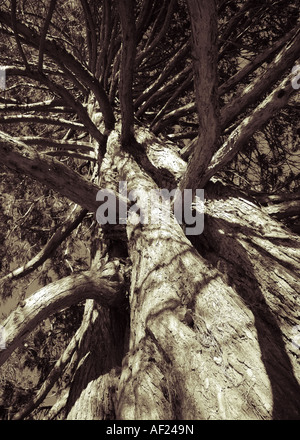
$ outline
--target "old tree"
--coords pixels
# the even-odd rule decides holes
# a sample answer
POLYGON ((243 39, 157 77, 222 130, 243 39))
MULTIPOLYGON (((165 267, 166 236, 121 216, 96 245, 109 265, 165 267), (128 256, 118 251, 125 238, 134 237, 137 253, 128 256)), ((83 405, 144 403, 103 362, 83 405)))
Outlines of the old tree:
MULTIPOLYGON (((0 1, 2 79, 6 75, 6 87, 0 95, 1 233, 1 285, 3 301, 18 296, 2 322, 1 371, 15 359, 15 378, 22 373, 23 360, 31 354, 31 367, 38 379, 17 401, 12 377, 10 384, 13 393, 6 395, 10 418, 107 419, 300 419, 299 306, 299 162, 296 149, 299 72, 297 65, 300 43, 297 1, 216 0, 42 0, 0 1), (99 225, 95 215, 102 203, 97 195, 100 189, 111 189, 121 201, 118 182, 126 182, 128 192, 135 190, 135 200, 128 200, 128 210, 135 202, 135 220, 147 209, 149 191, 160 188, 194 191, 204 189, 204 231, 197 235, 186 234, 192 216, 203 215, 203 204, 193 203, 183 225, 176 220, 171 202, 169 221, 152 222, 130 221, 116 213, 116 222, 99 225), (43 401, 54 387, 56 395, 52 408, 43 408, 43 401), (59 343, 56 335, 64 334, 59 343)), ((177 207, 186 208, 185 197, 177 207)))

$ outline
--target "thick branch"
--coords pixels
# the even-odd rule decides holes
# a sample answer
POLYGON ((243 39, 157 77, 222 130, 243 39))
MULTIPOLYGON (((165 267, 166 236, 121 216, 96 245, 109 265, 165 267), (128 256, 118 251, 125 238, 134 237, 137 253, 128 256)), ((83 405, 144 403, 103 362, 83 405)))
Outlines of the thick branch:
POLYGON ((135 64, 136 46, 136 34, 134 14, 134 2, 131 0, 118 0, 118 6, 122 30, 122 45, 121 62, 120 77, 119 96, 121 108, 122 122, 122 131, 121 135, 123 144, 128 144, 133 137, 134 117, 133 99, 132 92, 134 68, 135 64))
POLYGON ((199 123, 199 132, 198 141, 193 154, 192 160, 189 161, 187 171, 182 182, 182 188, 188 188, 195 189, 199 180, 204 174, 216 148, 219 132, 218 82, 217 65, 217 6, 215 1, 209 0, 189 0, 188 4, 192 29, 192 49, 194 73, 194 80, 197 108, 199 123))
POLYGON ((96 200, 96 195, 99 190, 98 186, 85 180, 80 174, 74 171, 61 162, 55 159, 51 159, 33 150, 24 143, 17 141, 11 136, 4 132, 0 132, 0 163, 4 164, 11 170, 20 174, 26 174, 40 183, 58 192, 63 196, 68 198, 77 204, 90 211, 95 212, 99 206, 96 200))
POLYGON ((12 312, 3 324, 5 330, 6 340, 6 349, 0 352, 0 366, 4 363, 13 351, 21 344, 23 340, 42 320, 59 311, 87 299, 93 299, 103 305, 110 307, 118 306, 124 301, 123 290, 124 279, 119 262, 115 261, 111 261, 105 265, 101 272, 91 271, 71 275, 48 285, 38 291, 27 299, 12 312))
MULTIPOLYGON (((218 88, 219 96, 225 93, 260 65, 273 53, 277 50, 295 34, 294 40, 288 46, 283 48, 272 63, 268 67, 264 75, 259 77, 248 87, 244 91, 242 95, 238 97, 221 109, 220 116, 220 126, 221 132, 227 127, 229 123, 237 117, 245 108, 261 98, 267 91, 271 85, 275 83, 286 70, 297 58, 297 53, 299 53, 299 44, 300 36, 296 29, 293 30, 267 50, 258 56, 241 70, 218 88)), ((196 110, 196 103, 191 103, 187 106, 183 106, 178 109, 167 114, 153 126, 153 130, 156 134, 165 126, 175 120, 191 113, 196 110)), ((194 139, 186 149, 185 156, 188 157, 194 149, 197 143, 197 139, 194 139)))

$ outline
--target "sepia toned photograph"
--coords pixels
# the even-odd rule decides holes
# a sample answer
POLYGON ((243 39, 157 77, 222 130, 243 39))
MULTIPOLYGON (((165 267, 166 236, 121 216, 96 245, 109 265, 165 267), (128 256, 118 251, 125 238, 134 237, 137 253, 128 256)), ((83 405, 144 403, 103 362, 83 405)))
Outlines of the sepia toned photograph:
POLYGON ((300 420, 300 37, 299 2, 293 0, 0 0, 0 419, 4 427, 7 421, 99 421, 99 434, 138 437, 169 434, 200 437, 200 421, 300 420))

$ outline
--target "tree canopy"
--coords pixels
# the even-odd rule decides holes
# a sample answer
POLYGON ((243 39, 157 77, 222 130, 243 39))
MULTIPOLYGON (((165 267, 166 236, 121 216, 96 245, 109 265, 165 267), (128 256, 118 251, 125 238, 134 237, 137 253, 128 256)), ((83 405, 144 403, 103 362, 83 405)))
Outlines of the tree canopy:
MULTIPOLYGON (((7 347, 0 352, 3 417, 78 417, 79 408, 91 393, 90 386, 109 396, 102 404, 92 402, 83 418, 144 418, 147 412, 155 418, 227 418, 229 413, 234 418, 294 418, 299 415, 299 347, 296 342, 299 318, 299 267, 300 196, 299 175, 299 60, 300 36, 298 6, 296 1, 216 0, 41 0, 4 0, 0 2, 0 67, 6 84, 0 94, 0 245, 0 282, 7 347), (205 233, 195 237, 185 236, 185 225, 164 225, 158 233, 146 225, 115 224, 99 225, 96 218, 98 189, 118 190, 118 182, 127 181, 129 190, 137 188, 139 210, 145 206, 142 197, 154 188, 205 190, 205 233), (234 388, 252 367, 216 372, 225 350, 222 333, 236 346, 227 318, 232 313, 242 326, 251 326, 252 336, 232 351, 252 357, 254 366, 262 354, 267 359, 256 373, 258 401, 253 395, 235 412, 232 401, 244 401, 236 390, 226 407, 218 380, 225 371, 234 388), (191 391, 199 377, 189 373, 182 359, 186 350, 194 354, 192 362, 203 367, 203 389, 208 389, 210 360, 203 361, 199 353, 207 349, 218 389, 213 397, 208 393, 207 406, 191 391), (278 377, 285 377, 289 407, 285 409, 275 371, 275 356, 280 356, 282 366, 278 377), (41 404, 53 386, 60 397, 50 410, 41 404), (225 318, 227 327, 219 331, 208 304, 225 318), (136 382, 146 389, 136 394, 134 403, 129 396, 136 382), (268 278, 265 262, 273 266, 278 279, 268 278), (147 391, 161 404, 145 404, 147 391), (182 340, 167 332, 168 326, 184 336, 182 340), (32 378, 22 387, 22 379, 30 369, 32 378), (176 397, 171 384, 183 383, 176 397), (174 365, 174 376, 168 371, 168 363, 174 365), (272 355, 265 348, 269 337, 272 355), (269 379, 272 393, 265 391, 269 379), (273 392, 273 409, 268 398, 273 392), (217 400, 219 413, 213 409, 217 400)), ((236 323, 235 330, 241 340, 240 325, 236 323)), ((243 394, 252 383, 249 375, 243 394)), ((230 348, 224 357, 230 365, 230 348)))

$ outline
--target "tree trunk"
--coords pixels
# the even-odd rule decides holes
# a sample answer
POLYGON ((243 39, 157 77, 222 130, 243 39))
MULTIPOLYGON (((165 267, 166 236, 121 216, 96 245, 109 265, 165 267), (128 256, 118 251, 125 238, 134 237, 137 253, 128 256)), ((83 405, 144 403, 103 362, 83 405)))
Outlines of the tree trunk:
MULTIPOLYGON (((298 350, 292 340, 297 321, 299 262, 299 238, 289 233, 259 207, 233 189, 210 183, 206 191, 205 232, 188 240, 181 227, 172 216, 168 224, 127 224, 129 255, 132 264, 131 283, 129 295, 130 323, 128 352, 121 362, 124 346, 124 338, 116 347, 120 357, 111 351, 113 334, 108 312, 104 312, 93 335, 97 335, 92 345, 100 351, 87 359, 88 364, 74 380, 68 403, 68 418, 101 418, 166 420, 171 419, 296 419, 300 418, 298 350)), ((119 179, 127 181, 128 191, 137 190, 137 205, 141 210, 146 209, 145 193, 156 187, 154 181, 142 171, 131 155, 121 149, 119 133, 113 132, 108 139, 108 153, 114 158, 110 165, 118 174, 119 179)), ((125 324, 122 331, 126 334, 125 324)))

